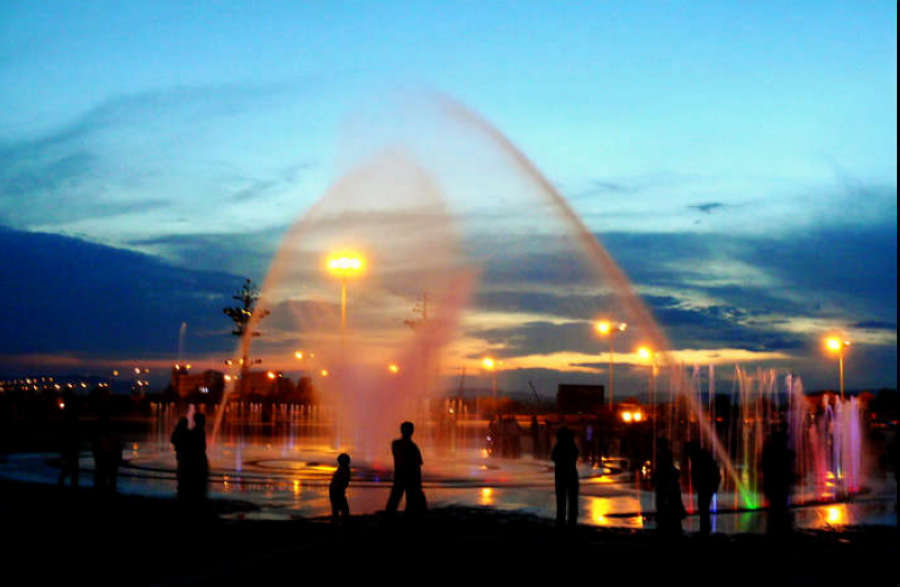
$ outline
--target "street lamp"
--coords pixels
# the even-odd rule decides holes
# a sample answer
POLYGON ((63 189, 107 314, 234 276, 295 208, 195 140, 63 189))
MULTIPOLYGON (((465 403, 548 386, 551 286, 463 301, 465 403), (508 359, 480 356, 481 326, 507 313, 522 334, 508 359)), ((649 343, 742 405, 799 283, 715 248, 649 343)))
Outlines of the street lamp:
POLYGON ((646 361, 650 367, 650 373, 648 385, 648 394, 650 398, 649 405, 652 421, 652 437, 651 441, 652 449, 652 462, 655 469, 656 465, 657 423, 656 395, 655 390, 656 384, 655 379, 657 368, 655 361, 655 352, 649 347, 645 346, 641 346, 636 351, 641 360, 646 361))
POLYGON ((837 337, 828 337, 825 341, 825 345, 827 350, 833 353, 837 353, 839 361, 839 381, 840 397, 842 401, 844 398, 844 356, 845 348, 850 345, 850 341, 837 337))
POLYGON ((388 370, 390 373, 396 375, 397 373, 398 375, 400 370, 398 365, 396 363, 392 363, 388 365, 388 370))
POLYGON ((341 279, 341 328, 342 338, 346 327, 346 314, 347 296, 346 289, 348 279, 361 273, 365 265, 365 261, 362 256, 356 253, 348 252, 342 252, 331 255, 326 262, 326 267, 329 273, 341 279))
POLYGON ((497 361, 491 357, 487 356, 482 359, 482 367, 492 375, 492 396, 495 410, 497 410, 497 388, 496 371, 497 361))
POLYGON ((609 405, 611 409, 613 405, 614 391, 614 335, 617 333, 624 333, 627 328, 627 324, 623 322, 617 324, 613 324, 608 321, 604 320, 596 323, 595 328, 600 335, 609 337, 609 405))

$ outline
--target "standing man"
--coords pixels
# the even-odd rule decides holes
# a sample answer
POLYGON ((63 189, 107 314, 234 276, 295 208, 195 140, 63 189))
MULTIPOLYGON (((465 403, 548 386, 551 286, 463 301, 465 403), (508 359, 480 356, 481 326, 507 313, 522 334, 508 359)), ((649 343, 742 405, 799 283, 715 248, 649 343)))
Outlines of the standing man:
POLYGON ((386 508, 387 513, 393 513, 397 510, 401 497, 406 493, 406 513, 422 514, 426 509, 426 500, 422 488, 421 467, 423 462, 419 447, 410 439, 414 431, 414 426, 412 422, 407 421, 400 424, 401 438, 392 441, 392 452, 394 460, 394 475, 393 484, 386 508))
POLYGON ((570 526, 576 525, 578 516, 578 505, 579 483, 577 468, 577 460, 579 452, 574 439, 574 434, 567 426, 563 426, 557 430, 557 442, 552 451, 551 457, 555 465, 555 485, 557 509, 556 525, 568 524, 570 526))
POLYGON ((702 448, 698 442, 692 441, 686 446, 691 465, 691 479, 697 498, 698 508, 700 516, 700 534, 709 535, 711 531, 711 519, 710 508, 713 495, 717 492, 721 479, 718 463, 709 451, 702 448))

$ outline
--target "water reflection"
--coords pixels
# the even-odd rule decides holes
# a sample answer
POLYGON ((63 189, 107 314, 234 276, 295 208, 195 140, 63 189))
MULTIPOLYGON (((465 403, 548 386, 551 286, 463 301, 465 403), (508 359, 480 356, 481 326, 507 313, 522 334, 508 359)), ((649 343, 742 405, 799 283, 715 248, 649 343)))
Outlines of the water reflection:
MULTIPOLYGON (((241 420, 239 410, 225 420, 217 444, 209 446, 211 497, 236 497, 259 504, 262 518, 329 515, 328 484, 338 451, 330 447, 331 428, 315 418, 286 410, 285 420, 264 426, 257 412, 248 408, 251 420, 241 420)), ((551 519, 555 514, 552 463, 529 456, 513 459, 488 457, 481 445, 484 431, 473 425, 458 436, 455 450, 438 450, 427 447, 428 429, 423 430, 425 490, 431 505, 469 505, 531 513, 551 519)), ((581 523, 604 527, 653 528, 654 498, 614 459, 604 459, 603 466, 581 466, 581 523)), ((119 489, 124 493, 170 497, 175 494, 175 459, 168 439, 177 419, 173 410, 165 409, 147 423, 146 433, 127 438, 119 489)), ((793 508, 797 527, 838 529, 858 523, 896 524, 896 482, 891 477, 872 489, 871 499, 793 508)), ((372 513, 383 509, 390 486, 390 448, 385 447, 384 454, 368 459, 354 459, 353 474, 348 494, 353 514, 372 513)), ((765 532, 765 511, 738 511, 738 496, 731 491, 720 494, 715 503, 714 532, 765 532)), ((12 454, 0 466, 0 476, 54 484, 58 472, 52 459, 58 455, 12 454)), ((683 525, 688 533, 699 529, 699 517, 690 514, 683 525)), ((80 464, 86 472, 93 469, 93 458, 85 451, 80 464)), ((686 491, 683 499, 694 510, 692 498, 686 491)), ((816 497, 801 490, 800 499, 816 497)))

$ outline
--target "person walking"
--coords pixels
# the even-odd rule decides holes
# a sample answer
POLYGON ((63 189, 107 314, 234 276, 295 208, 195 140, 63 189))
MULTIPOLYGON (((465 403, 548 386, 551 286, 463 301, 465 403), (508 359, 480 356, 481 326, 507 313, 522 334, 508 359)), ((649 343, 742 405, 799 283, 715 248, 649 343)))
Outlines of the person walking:
POLYGON ((556 521, 558 525, 567 524, 572 527, 577 523, 578 511, 579 480, 576 466, 579 452, 575 443, 573 431, 563 425, 557 432, 557 442, 552 451, 551 457, 554 462, 556 500, 557 508, 556 521))

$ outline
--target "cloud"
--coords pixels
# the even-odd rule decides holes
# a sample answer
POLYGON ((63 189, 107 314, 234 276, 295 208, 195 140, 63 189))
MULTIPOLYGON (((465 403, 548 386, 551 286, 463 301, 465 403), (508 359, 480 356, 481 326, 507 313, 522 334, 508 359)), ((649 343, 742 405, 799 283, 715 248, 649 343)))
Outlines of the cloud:
POLYGON ((852 325, 853 328, 876 330, 896 330, 897 326, 895 322, 892 322, 873 320, 861 321, 852 325))
POLYGON ((227 85, 172 88, 113 97, 68 122, 39 136, 25 136, 0 141, 0 223, 17 228, 83 232, 95 239, 121 232, 130 224, 138 233, 159 235, 179 231, 181 219, 206 218, 209 224, 234 224, 259 214, 245 208, 276 201, 283 210, 300 204, 286 194, 304 178, 303 173, 314 166, 308 161, 290 160, 270 143, 276 139, 266 131, 264 113, 295 108, 290 98, 298 89, 295 84, 243 85, 227 85), (243 130, 250 125, 259 131, 248 136, 243 130), (263 152, 270 154, 258 166, 255 162, 263 152), (237 151, 243 155, 239 160, 232 157, 237 151))
POLYGON ((175 267, 148 256, 61 236, 1 229, 0 246, 5 252, 0 271, 0 286, 16 294, 7 299, 7 317, 0 326, 0 355, 75 355, 116 357, 142 354, 146 356, 175 354, 181 322, 188 322, 187 350, 194 353, 228 351, 235 345, 228 335, 229 324, 221 309, 230 302, 230 294, 240 286, 241 278, 221 272, 197 271, 175 267))
POLYGON ((725 204, 718 202, 706 202, 708 203, 696 204, 688 206, 688 208, 695 209, 703 213, 708 214, 714 211, 725 207, 725 204))

